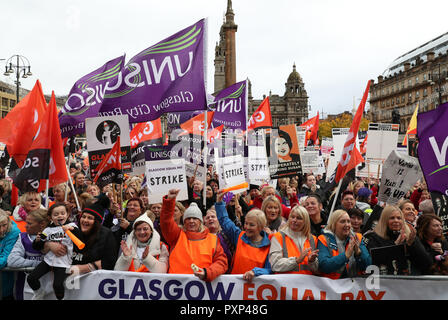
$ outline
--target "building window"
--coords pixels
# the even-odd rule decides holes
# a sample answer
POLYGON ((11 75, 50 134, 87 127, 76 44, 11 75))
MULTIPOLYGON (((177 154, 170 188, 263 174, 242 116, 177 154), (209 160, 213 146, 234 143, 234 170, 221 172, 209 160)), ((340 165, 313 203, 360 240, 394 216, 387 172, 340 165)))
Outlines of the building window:
POLYGON ((405 103, 405 96, 403 94, 402 99, 402 101, 400 102, 405 103))
POLYGON ((15 106, 16 102, 15 100, 10 100, 10 108, 13 108, 15 106))
POLYGON ((423 90, 423 96, 426 97, 427 95, 427 90, 425 87, 423 90))
POLYGON ((8 99, 3 97, 2 98, 2 106, 6 106, 7 108, 8 104, 8 99))
POLYGON ((416 100, 417 98, 418 100, 420 93, 419 89, 418 91, 416 91, 415 96, 416 100))
POLYGON ((418 84, 419 80, 419 79, 418 75, 415 79, 415 83, 418 84))
POLYGON ((426 81, 427 79, 427 78, 426 74, 423 74, 423 81, 426 81))

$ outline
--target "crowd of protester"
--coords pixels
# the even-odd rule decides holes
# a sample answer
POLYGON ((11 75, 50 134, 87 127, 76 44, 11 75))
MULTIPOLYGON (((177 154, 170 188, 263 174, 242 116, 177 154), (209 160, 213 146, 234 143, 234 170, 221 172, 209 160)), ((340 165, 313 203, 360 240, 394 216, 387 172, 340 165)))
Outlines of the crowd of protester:
POLYGON ((61 283, 71 273, 83 274, 101 269, 139 272, 191 274, 205 281, 211 281, 223 274, 242 274, 246 282, 260 275, 293 273, 314 275, 336 279, 364 275, 367 267, 374 262, 373 256, 381 248, 396 248, 382 256, 384 261, 377 265, 381 274, 404 275, 446 274, 445 257, 448 252, 448 243, 443 236, 441 219, 434 213, 429 193, 424 182, 419 181, 396 206, 377 202, 380 181, 345 176, 338 195, 322 175, 298 175, 271 181, 260 186, 252 185, 242 194, 223 193, 220 189, 217 175, 212 166, 208 167, 207 184, 192 177, 188 179, 189 199, 185 201, 176 201, 179 190, 170 190, 161 203, 149 203, 147 189, 142 176, 127 175, 122 185, 108 185, 102 188, 92 183, 88 167, 81 159, 69 166, 74 190, 67 183, 50 188, 48 200, 43 193, 29 192, 20 195, 16 204, 12 199, 12 184, 6 177, 0 180, 0 269, 27 268, 27 274, 21 272, 16 278, 11 271, 2 271, 2 298, 21 299, 25 280, 34 291, 34 299, 42 298, 41 277, 48 272, 54 272, 54 292, 58 299, 64 299, 64 289, 61 283), (85 245, 81 250, 62 234, 68 230, 75 234, 85 245), (336 200, 334 212, 329 211, 336 200))

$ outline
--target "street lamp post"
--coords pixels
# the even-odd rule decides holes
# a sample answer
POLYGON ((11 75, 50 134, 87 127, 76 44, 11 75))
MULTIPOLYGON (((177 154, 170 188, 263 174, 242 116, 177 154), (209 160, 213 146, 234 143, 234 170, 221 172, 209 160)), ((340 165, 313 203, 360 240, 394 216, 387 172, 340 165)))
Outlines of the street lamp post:
POLYGON ((32 76, 30 69, 30 64, 27 58, 21 55, 14 55, 8 59, 6 63, 5 71, 4 75, 7 76, 15 72, 16 74, 16 105, 19 101, 20 77, 25 78, 32 76))

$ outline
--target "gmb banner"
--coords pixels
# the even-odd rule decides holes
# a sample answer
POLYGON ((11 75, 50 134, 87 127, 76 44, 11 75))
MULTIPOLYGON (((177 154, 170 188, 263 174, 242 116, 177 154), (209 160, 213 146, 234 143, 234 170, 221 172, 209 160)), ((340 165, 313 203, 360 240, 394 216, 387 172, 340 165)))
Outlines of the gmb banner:
MULTIPOLYGON (((69 300, 203 300, 207 301, 226 300, 396 300, 400 299, 409 300, 448 300, 448 277, 425 276, 414 278, 399 277, 395 278, 370 276, 366 278, 353 278, 334 280, 328 278, 309 275, 270 275, 257 277, 251 282, 247 282, 242 279, 242 275, 223 275, 210 282, 205 282, 192 275, 168 274, 158 274, 116 271, 99 270, 84 275, 68 277, 65 283, 66 290, 64 299, 69 300)), ((47 274, 40 279, 46 294, 45 299, 56 299, 52 287, 51 275, 47 274)), ((24 290, 24 300, 32 299, 33 292, 26 283, 24 290)))

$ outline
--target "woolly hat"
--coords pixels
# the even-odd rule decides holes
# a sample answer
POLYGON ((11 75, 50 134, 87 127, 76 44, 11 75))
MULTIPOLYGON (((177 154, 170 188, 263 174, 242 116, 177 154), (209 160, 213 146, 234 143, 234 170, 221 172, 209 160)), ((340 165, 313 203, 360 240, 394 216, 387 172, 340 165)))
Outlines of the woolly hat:
POLYGON ((140 223, 145 222, 149 224, 153 232, 154 230, 153 222, 150 218, 146 212, 145 212, 136 219, 133 224, 133 228, 135 231, 135 229, 140 223))
POLYGON ((369 197, 372 193, 372 190, 369 189, 365 187, 359 189, 357 195, 358 193, 358 197, 361 197, 365 198, 369 197))
POLYGON ((95 220, 100 221, 98 222, 102 223, 104 218, 105 210, 109 208, 110 204, 110 200, 109 199, 106 195, 102 194, 100 194, 97 198, 99 199, 94 203, 88 206, 82 210, 83 214, 85 212, 90 214, 94 216, 95 220))
POLYGON ((188 218, 194 218, 199 219, 202 223, 203 221, 202 212, 198 206, 195 202, 191 202, 189 206, 185 211, 183 215, 183 221, 184 221, 188 218))

